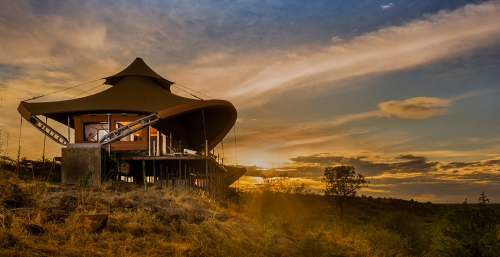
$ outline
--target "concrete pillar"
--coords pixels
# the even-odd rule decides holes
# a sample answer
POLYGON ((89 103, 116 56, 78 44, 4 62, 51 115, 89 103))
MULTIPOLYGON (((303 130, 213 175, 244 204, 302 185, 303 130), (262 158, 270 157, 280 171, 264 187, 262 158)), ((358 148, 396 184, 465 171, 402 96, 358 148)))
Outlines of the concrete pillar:
POLYGON ((104 149, 97 144, 90 144, 69 144, 67 148, 62 148, 61 153, 61 161, 62 183, 67 184, 73 184, 88 183, 89 186, 100 186, 102 177, 106 169, 106 153, 104 149))

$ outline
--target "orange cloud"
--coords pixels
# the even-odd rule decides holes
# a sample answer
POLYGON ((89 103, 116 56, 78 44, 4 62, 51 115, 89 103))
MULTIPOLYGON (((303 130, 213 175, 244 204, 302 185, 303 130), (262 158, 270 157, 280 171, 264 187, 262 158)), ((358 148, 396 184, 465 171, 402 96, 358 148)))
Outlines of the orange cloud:
POLYGON ((448 112, 447 107, 450 107, 451 101, 449 100, 441 99, 433 97, 417 97, 399 101, 391 101, 379 103, 380 110, 388 114, 395 115, 401 118, 412 119, 425 119, 437 116, 446 114, 448 112))

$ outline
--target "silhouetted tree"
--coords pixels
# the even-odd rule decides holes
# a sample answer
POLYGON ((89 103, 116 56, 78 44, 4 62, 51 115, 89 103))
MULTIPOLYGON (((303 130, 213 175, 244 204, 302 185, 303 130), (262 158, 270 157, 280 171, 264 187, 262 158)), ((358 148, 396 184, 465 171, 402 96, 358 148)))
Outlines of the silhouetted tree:
POLYGON ((356 196, 356 191, 363 187, 367 187, 370 182, 366 180, 364 176, 360 174, 356 174, 354 166, 348 166, 340 165, 342 166, 330 167, 325 168, 324 175, 321 182, 326 182, 326 186, 325 195, 332 195, 337 196, 338 200, 338 204, 340 208, 340 217, 341 221, 343 220, 344 210, 344 205, 345 201, 351 197, 356 196))
POLYGON ((488 205, 489 199, 482 193, 479 199, 479 207, 472 207, 467 204, 467 198, 463 203, 461 208, 450 211, 445 217, 447 223, 443 232, 446 237, 444 241, 444 249, 445 255, 454 257, 469 256, 497 256, 500 252, 499 228, 497 224, 500 222, 500 214, 488 205))

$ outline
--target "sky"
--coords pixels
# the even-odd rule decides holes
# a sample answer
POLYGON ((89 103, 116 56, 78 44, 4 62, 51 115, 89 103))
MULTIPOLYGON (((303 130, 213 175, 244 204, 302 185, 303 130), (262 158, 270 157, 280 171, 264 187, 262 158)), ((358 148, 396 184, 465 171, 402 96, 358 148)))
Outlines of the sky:
MULTIPOLYGON (((446 203, 476 202, 482 191, 494 202, 500 202, 500 25, 500 1, 433 0, 281 1, 193 1, 100 1, 0 0, 0 154, 16 157, 20 141, 22 156, 37 160, 42 157, 43 135, 25 122, 21 125, 17 107, 21 101, 105 77, 119 72, 137 57, 142 57, 151 68, 168 80, 218 99, 231 101, 239 112, 236 127, 224 140, 224 153, 228 163, 249 166, 249 176, 268 169, 288 172, 319 190, 325 187, 320 181, 326 166, 352 165, 372 183, 359 194, 446 203)), ((85 96, 107 89, 101 80, 31 101, 53 101, 85 96)), ((60 146, 48 141, 45 157, 60 156, 60 146)), ((48 123, 63 132, 64 126, 48 123)), ((253 177, 247 176, 244 181, 255 181, 253 177)), ((184 94, 175 88, 173 93, 184 94)), ((223 152, 219 145, 215 152, 223 152)))

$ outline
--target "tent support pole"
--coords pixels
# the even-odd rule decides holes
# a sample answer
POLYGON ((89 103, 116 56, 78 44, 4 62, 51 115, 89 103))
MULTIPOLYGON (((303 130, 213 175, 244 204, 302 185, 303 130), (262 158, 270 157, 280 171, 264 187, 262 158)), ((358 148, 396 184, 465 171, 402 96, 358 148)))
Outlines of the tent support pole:
POLYGON ((207 158, 205 163, 206 169, 206 173, 205 186, 205 190, 208 195, 208 175, 209 169, 208 160, 207 158))
POLYGON ((152 127, 148 126, 148 131, 147 129, 148 137, 148 156, 151 156, 151 128, 152 127))
MULTIPOLYGON (((110 115, 112 114, 108 113, 105 115, 107 115, 108 127, 108 133, 112 132, 111 131, 111 124, 110 120, 111 122, 110 115)), ((109 144, 108 147, 108 156, 111 156, 111 144, 109 144)))
POLYGON ((68 124, 67 126, 68 128, 68 140, 69 144, 71 140, 70 137, 70 116, 68 116, 68 122, 67 120, 68 124))

